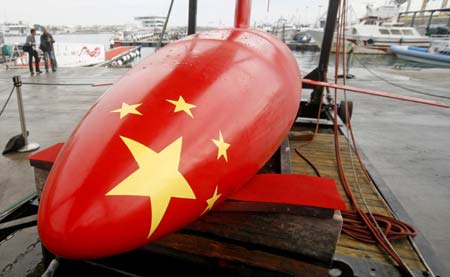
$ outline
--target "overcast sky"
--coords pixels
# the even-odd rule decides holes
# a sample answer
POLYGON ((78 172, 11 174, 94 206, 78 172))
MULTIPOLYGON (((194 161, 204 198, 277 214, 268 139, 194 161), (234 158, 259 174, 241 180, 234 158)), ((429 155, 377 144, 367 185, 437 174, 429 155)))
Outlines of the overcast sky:
MULTIPOLYGON (((21 0, 17 3, 5 0, 0 9, 0 22, 21 20, 30 24, 81 25, 104 24, 121 24, 134 22, 132 17, 142 15, 166 15, 170 0, 38 0, 21 0)), ((282 16, 288 19, 299 18, 301 23, 313 23, 318 17, 319 13, 325 12, 328 0, 271 0, 269 12, 267 12, 267 0, 253 0, 252 21, 263 21, 272 22, 282 16)), ((225 26, 232 26, 234 9, 235 0, 198 0, 198 25, 225 26)), ((169 22, 171 26, 187 25, 187 10, 188 0, 175 0, 172 15, 169 22)), ((385 0, 349 0, 358 17, 364 15, 366 4, 371 3, 380 5, 386 2, 385 0)), ((416 10, 420 8, 422 0, 413 0, 411 9, 416 10)), ((429 7, 439 7, 442 0, 430 0, 429 7)))

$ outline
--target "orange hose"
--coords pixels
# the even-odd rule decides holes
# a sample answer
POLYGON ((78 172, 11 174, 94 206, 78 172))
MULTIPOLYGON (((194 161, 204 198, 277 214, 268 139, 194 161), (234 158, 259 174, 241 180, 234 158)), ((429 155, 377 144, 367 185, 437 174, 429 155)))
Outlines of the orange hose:
MULTIPOLYGON (((334 114, 334 128, 335 150, 339 176, 345 191, 351 203, 359 217, 361 218, 373 238, 389 255, 399 266, 403 273, 409 276, 414 276, 411 271, 394 249, 386 237, 378 227, 377 223, 372 221, 374 216, 371 214, 366 214, 360 207, 351 189, 346 177, 342 159, 339 141, 339 135, 337 117, 337 89, 335 89, 334 98, 335 99, 333 108, 334 114)), ((337 33, 338 35, 336 43, 335 77, 335 82, 337 82, 338 76, 338 71, 340 47, 340 35, 344 30, 345 20, 343 23, 343 18, 345 18, 345 6, 346 0, 343 0, 343 8, 339 7, 339 12, 341 12, 338 23, 338 29, 337 33)), ((344 71, 344 82, 346 77, 344 71)), ((348 116, 347 121, 348 123, 348 116)))
MULTIPOLYGON (((357 212, 349 211, 346 212, 342 211, 341 213, 343 217, 343 227, 342 232, 358 240, 368 243, 377 243, 369 229, 361 219, 357 212)), ((401 221, 385 216, 377 214, 373 214, 374 218, 377 220, 378 224, 383 230, 386 237, 391 241, 405 238, 409 236, 416 236, 416 230, 411 226, 401 221)))

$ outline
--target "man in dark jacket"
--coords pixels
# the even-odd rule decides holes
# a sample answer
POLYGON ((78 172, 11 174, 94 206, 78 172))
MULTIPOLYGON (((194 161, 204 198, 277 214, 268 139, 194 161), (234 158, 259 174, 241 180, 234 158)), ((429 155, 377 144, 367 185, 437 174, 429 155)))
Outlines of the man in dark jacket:
POLYGON ((49 71, 49 60, 50 60, 53 73, 54 71, 55 73, 57 66, 57 64, 55 56, 53 44, 55 43, 55 41, 50 33, 45 29, 44 30, 44 31, 40 38, 40 48, 43 52, 44 56, 45 67, 47 74, 49 71))
POLYGON ((24 47, 28 53, 29 57, 29 68, 31 75, 34 75, 33 66, 33 58, 34 56, 35 67, 38 74, 42 73, 39 68, 39 64, 40 60, 36 47, 36 43, 35 36, 36 32, 35 28, 30 30, 30 35, 27 36, 26 41, 24 47))

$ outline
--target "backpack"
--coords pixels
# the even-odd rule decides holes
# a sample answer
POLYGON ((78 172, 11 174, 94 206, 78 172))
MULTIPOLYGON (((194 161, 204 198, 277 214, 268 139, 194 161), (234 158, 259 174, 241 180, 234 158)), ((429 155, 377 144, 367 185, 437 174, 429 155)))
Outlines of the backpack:
POLYGON ((30 52, 32 48, 31 49, 30 45, 26 44, 24 44, 22 48, 24 52, 30 52))

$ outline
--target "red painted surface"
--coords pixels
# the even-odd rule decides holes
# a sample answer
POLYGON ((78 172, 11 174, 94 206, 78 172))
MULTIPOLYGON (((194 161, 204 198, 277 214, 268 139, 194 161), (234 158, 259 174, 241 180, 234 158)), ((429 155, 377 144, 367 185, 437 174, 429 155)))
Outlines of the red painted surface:
POLYGON ((390 93, 366 89, 359 88, 343 85, 329 83, 318 81, 311 80, 307 79, 303 79, 302 82, 307 84, 320 86, 334 88, 344 90, 361 93, 371 95, 389 98, 394 99, 411 102, 435 106, 446 108, 450 108, 450 105, 442 102, 432 100, 428 100, 419 98, 406 96, 390 93))
POLYGON ((231 196, 230 199, 243 201, 256 202, 264 202, 290 204, 297 205, 317 207, 338 210, 347 210, 346 206, 337 189, 335 181, 331 179, 313 176, 294 174, 261 174, 254 177, 238 191, 231 196))
MULTIPOLYGON (((116 82, 90 110, 72 134, 55 163, 46 184, 40 204, 38 222, 40 238, 47 248, 58 255, 69 258, 96 258, 124 252, 149 243, 180 228, 201 216, 207 206, 207 200, 217 192, 220 196, 215 205, 227 198, 252 178, 276 150, 288 133, 298 110, 301 88, 301 78, 297 63, 288 47, 277 38, 267 33, 248 29, 223 29, 196 34, 166 46, 144 60, 116 82), (154 153, 164 153, 173 143, 182 141, 178 170, 188 183, 195 196, 191 199, 172 197, 161 221, 153 233, 148 237, 152 215, 152 197, 128 195, 106 195, 140 169, 139 165, 121 136, 134 141, 154 153), (192 117, 186 112, 174 110, 174 105, 166 100, 177 100, 181 95, 187 103, 197 106, 190 110, 192 117), (141 104, 137 109, 140 114, 128 114, 122 118, 114 111, 121 107, 122 103, 141 104), (218 148, 212 140, 218 140, 220 132, 228 145, 227 156, 218 158, 218 148)), ((172 181, 172 176, 156 173, 149 176, 148 187, 161 189, 160 196, 172 181)))
MULTIPOLYGON (((259 174, 254 177, 239 190, 231 195, 229 199, 242 201, 278 203, 317 207, 338 210, 347 210, 344 202, 338 192, 335 181, 333 179, 296 174, 259 174)), ((64 144, 58 143, 28 157, 29 160, 41 161, 53 164, 64 144)))
POLYGON ((245 28, 249 27, 250 22, 251 8, 251 0, 238 0, 236 1, 235 14, 235 28, 245 28))
POLYGON ((113 48, 105 52, 105 60, 109 60, 121 54, 130 50, 131 48, 132 47, 125 46, 121 46, 119 47, 113 48))
POLYGON ((57 143, 45 149, 35 153, 31 155, 26 159, 31 160, 32 160, 50 163, 53 163, 60 152, 64 144, 65 143, 57 143))

